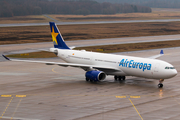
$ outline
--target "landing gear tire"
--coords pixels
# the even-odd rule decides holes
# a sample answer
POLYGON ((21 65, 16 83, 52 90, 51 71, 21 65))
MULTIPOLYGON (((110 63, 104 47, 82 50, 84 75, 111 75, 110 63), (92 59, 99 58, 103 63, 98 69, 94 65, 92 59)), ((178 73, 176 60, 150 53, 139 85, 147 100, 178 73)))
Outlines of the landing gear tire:
POLYGON ((87 77, 86 79, 87 83, 89 80, 87 77))
POLYGON ((162 88, 163 86, 163 84, 162 84, 164 80, 165 79, 160 79, 159 81, 158 88, 162 88))
POLYGON ((95 82, 93 81, 95 80, 90 80, 91 83, 95 82))
POLYGON ((158 88, 162 88, 163 86, 162 82, 161 84, 160 82, 158 85, 158 88))
POLYGON ((121 81, 122 79, 122 77, 120 76, 118 76, 118 80, 121 81))
POLYGON ((117 81, 118 76, 115 75, 114 78, 115 81, 117 81))
POLYGON ((116 76, 115 74, 114 79, 115 81, 119 80, 119 81, 123 80, 123 81, 127 78, 124 76, 116 76))
POLYGON ((127 78, 124 76, 122 76, 122 80, 125 80, 127 78))

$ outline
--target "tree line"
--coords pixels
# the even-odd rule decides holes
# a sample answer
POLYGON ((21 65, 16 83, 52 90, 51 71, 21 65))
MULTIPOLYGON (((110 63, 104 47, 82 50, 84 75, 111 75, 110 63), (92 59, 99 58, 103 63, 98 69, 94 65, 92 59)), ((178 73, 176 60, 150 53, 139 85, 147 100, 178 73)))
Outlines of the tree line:
POLYGON ((147 6, 154 8, 180 8, 180 0, 94 0, 101 3, 104 2, 117 3, 121 3, 121 4, 125 3, 138 5, 147 6))
POLYGON ((0 0, 0 17, 8 17, 19 16, 32 15, 51 14, 67 14, 80 15, 99 14, 107 14, 126 13, 131 13, 138 12, 147 13, 151 12, 151 8, 149 7, 142 6, 129 4, 115 4, 107 2, 100 3, 96 1, 84 0, 0 0))

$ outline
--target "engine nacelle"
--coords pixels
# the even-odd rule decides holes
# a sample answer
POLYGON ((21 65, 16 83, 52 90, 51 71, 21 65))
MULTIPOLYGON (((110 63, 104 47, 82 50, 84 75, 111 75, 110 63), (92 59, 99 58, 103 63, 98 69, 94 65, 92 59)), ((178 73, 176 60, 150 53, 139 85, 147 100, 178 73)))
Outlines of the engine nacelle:
POLYGON ((91 80, 98 81, 104 80, 106 78, 106 74, 105 73, 101 71, 97 71, 93 70, 94 71, 87 71, 85 75, 86 78, 91 80))

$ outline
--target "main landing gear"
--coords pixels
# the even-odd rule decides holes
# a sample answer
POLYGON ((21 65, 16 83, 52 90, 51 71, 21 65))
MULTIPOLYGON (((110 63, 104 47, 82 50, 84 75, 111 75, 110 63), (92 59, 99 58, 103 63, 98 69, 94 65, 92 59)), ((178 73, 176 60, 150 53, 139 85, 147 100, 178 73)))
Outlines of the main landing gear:
POLYGON ((116 76, 115 74, 114 79, 115 81, 120 80, 118 81, 124 80, 127 78, 124 76, 116 76))
POLYGON ((91 80, 88 78, 86 78, 87 83, 89 81, 91 80))
POLYGON ((161 88, 163 87, 163 84, 162 84, 164 80, 165 79, 160 79, 159 82, 158 87, 161 88))
POLYGON ((97 83, 99 81, 95 81, 88 78, 86 78, 86 81, 89 82, 89 81, 93 83, 97 83))

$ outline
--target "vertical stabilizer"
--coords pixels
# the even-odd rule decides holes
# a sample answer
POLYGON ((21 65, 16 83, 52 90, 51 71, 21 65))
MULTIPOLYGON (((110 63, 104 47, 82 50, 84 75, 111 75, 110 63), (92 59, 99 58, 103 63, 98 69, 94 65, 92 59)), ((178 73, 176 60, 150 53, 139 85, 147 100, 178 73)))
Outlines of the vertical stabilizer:
POLYGON ((51 31, 52 38, 54 46, 54 48, 65 49, 70 49, 66 44, 63 39, 60 32, 59 31, 55 23, 53 22, 49 22, 51 31))

